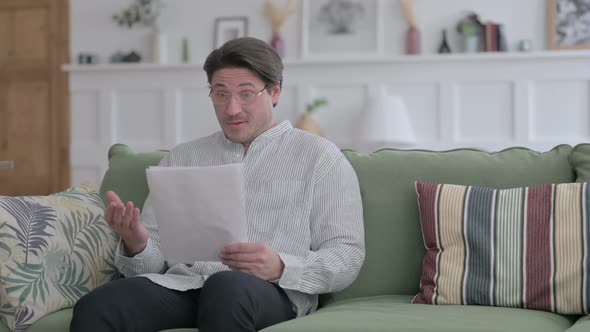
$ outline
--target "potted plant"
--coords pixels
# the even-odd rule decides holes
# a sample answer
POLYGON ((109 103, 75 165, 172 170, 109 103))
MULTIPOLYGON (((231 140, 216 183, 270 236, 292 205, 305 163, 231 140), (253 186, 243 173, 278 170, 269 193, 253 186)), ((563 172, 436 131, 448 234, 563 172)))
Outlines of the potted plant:
POLYGON ((313 117, 313 115, 318 109, 327 105, 327 100, 324 98, 315 98, 312 102, 307 104, 305 113, 302 116, 299 122, 297 123, 296 128, 297 128, 310 132, 319 136, 324 137, 324 134, 321 128, 318 126, 313 117))
POLYGON ((147 27, 152 30, 152 53, 153 61, 157 63, 167 63, 167 39, 166 35, 162 33, 158 24, 158 19, 161 14, 164 5, 162 0, 135 0, 130 6, 124 9, 118 14, 113 15, 113 19, 119 26, 123 26, 128 28, 132 28, 137 25, 147 27))

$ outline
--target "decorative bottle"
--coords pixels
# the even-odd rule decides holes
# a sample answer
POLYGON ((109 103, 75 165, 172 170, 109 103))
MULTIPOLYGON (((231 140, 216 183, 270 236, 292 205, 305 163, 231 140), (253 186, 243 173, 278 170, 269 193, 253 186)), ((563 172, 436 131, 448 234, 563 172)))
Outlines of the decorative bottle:
POLYGON ((421 37, 420 32, 417 28, 416 26, 410 25, 406 33, 406 54, 412 55, 416 55, 421 53, 421 37))

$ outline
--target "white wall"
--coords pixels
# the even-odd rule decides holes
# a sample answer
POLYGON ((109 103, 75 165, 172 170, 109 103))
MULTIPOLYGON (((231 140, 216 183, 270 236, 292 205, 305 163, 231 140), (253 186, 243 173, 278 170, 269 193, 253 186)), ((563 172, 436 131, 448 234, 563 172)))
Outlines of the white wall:
MULTIPOLYGON (((516 42, 521 39, 531 39, 535 50, 543 50, 546 46, 546 0, 413 0, 416 14, 422 34, 422 44, 423 52, 428 54, 435 53, 439 45, 441 29, 445 28, 451 31, 451 46, 455 51, 459 49, 459 41, 454 29, 456 22, 471 10, 477 12, 482 20, 492 20, 504 24, 511 49, 515 48, 516 42)), ((249 36, 265 39, 270 39, 270 27, 263 15, 264 0, 164 0, 167 6, 160 19, 161 28, 169 35, 169 63, 180 63, 181 37, 189 37, 192 63, 202 63, 207 54, 212 50, 215 18, 222 16, 249 16, 249 36)), ((130 0, 71 0, 71 41, 72 61, 76 61, 76 55, 80 52, 97 53, 103 62, 107 62, 110 55, 119 50, 127 52, 133 48, 145 55, 149 54, 149 31, 145 28, 128 29, 119 27, 112 19, 112 15, 119 12, 133 1, 130 0)), ((406 27, 399 5, 399 0, 383 0, 382 14, 384 21, 383 27, 385 36, 384 49, 386 55, 400 55, 403 51, 403 38, 406 27)), ((300 34, 301 8, 299 0, 296 7, 298 12, 290 18, 282 33, 286 43, 286 58, 297 58, 300 54, 300 34)), ((280 5, 286 0, 274 0, 280 5)))
MULTIPOLYGON (((399 9, 399 0, 383 0, 384 56, 378 59, 361 57, 345 59, 300 60, 300 38, 301 2, 282 33, 286 42, 285 84, 280 105, 277 109, 277 119, 297 121, 307 102, 318 96, 328 97, 329 105, 317 113, 317 121, 329 138, 341 147, 363 147, 354 134, 355 121, 361 113, 368 93, 383 87, 388 93, 402 96, 407 104, 417 141, 410 148, 446 149, 460 147, 473 147, 494 150, 516 145, 526 146, 542 151, 560 143, 576 144, 590 140, 590 52, 547 52, 409 57, 397 57, 403 53, 403 37, 406 26, 399 9)), ((219 130, 207 96, 206 79, 200 65, 212 48, 215 17, 238 15, 249 17, 249 35, 265 39, 270 38, 270 28, 262 13, 264 0, 165 0, 167 6, 161 18, 161 27, 169 36, 169 63, 180 63, 181 37, 190 37, 192 65, 168 66, 146 65, 134 66, 69 66, 72 103, 72 162, 74 183, 89 180, 99 181, 106 169, 106 152, 111 144, 121 142, 141 151, 172 147, 178 143, 219 130), (142 117, 141 125, 133 122, 142 117)), ((451 47, 458 50, 458 42, 454 27, 457 21, 472 9, 483 19, 504 23, 512 50, 519 39, 531 39, 537 52, 546 48, 546 0, 413 0, 423 37, 424 54, 434 54, 438 46, 442 27, 452 31, 451 47)), ((79 52, 98 53, 105 63, 114 51, 136 49, 148 55, 150 31, 144 28, 128 30, 117 26, 110 17, 129 4, 132 0, 71 0, 71 48, 73 57, 79 52)))
MULTIPOLYGON (((497 150, 513 146, 526 146, 542 152, 562 143, 573 144, 590 141, 590 52, 538 52, 526 54, 430 56, 418 57, 398 57, 394 59, 314 60, 286 61, 285 75, 288 79, 283 86, 281 100, 275 112, 277 121, 287 119, 296 122, 305 108, 304 103, 320 96, 327 98, 329 104, 317 112, 316 121, 330 140, 342 148, 352 148, 366 152, 382 146, 441 150, 463 147, 497 150), (401 96, 405 101, 416 140, 413 144, 399 145, 394 143, 376 144, 362 140, 358 135, 360 119, 368 96, 378 92, 401 96)), ((211 134, 219 129, 208 95, 205 74, 199 65, 164 66, 146 64, 126 66, 69 66, 72 104, 72 178, 74 183, 90 180, 98 182, 107 168, 107 149, 114 143, 125 143, 138 152, 170 148, 178 143, 211 134)))

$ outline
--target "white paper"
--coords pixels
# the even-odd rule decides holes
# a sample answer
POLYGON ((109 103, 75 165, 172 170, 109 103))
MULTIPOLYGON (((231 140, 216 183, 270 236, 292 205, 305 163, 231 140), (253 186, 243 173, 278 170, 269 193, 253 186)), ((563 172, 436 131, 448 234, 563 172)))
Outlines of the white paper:
POLYGON ((152 206, 157 219, 160 239, 160 249, 166 261, 177 263, 193 263, 197 261, 220 261, 219 254, 223 246, 231 243, 247 241, 245 210, 245 201, 243 171, 243 164, 231 164, 222 166, 202 167, 149 167, 146 172, 152 206))

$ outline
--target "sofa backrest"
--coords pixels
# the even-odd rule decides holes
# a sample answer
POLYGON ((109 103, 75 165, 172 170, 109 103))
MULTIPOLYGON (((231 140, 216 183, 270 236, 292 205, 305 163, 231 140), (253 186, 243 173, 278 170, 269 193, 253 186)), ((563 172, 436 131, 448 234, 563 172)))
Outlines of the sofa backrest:
MULTIPOLYGON (((338 293, 321 295, 322 304, 348 298, 387 294, 404 294, 411 295, 417 293, 422 269, 422 260, 425 250, 423 245, 414 182, 421 181, 506 188, 546 183, 560 183, 576 181, 576 175, 570 163, 571 146, 561 145, 545 153, 541 153, 522 148, 512 148, 499 152, 491 153, 470 149, 464 149, 442 152, 418 150, 400 150, 386 149, 368 155, 350 151, 343 151, 356 172, 359 179, 363 204, 366 239, 366 259, 358 278, 350 287, 338 293)), ((164 150, 146 153, 134 153, 126 145, 116 144, 109 151, 109 168, 101 184, 100 193, 103 198, 107 190, 115 190, 124 202, 130 200, 141 208, 148 193, 145 170, 148 166, 155 165, 167 154, 164 150)))
POLYGON ((350 151, 344 151, 356 172, 359 180, 363 202, 366 245, 366 258, 362 269, 356 281, 348 288, 338 293, 326 295, 321 298, 322 304, 353 297, 387 294, 398 294, 413 295, 418 292, 422 268, 422 261, 425 250, 423 245, 417 200, 414 183, 418 181, 428 181, 455 184, 488 186, 502 188, 525 186, 544 183, 554 183, 571 182, 575 180, 575 174, 569 162, 572 147, 565 145, 560 145, 545 153, 541 153, 522 148, 512 148, 499 152, 491 153, 470 149, 463 149, 441 152, 418 150, 401 150, 385 149, 368 155, 350 151))

